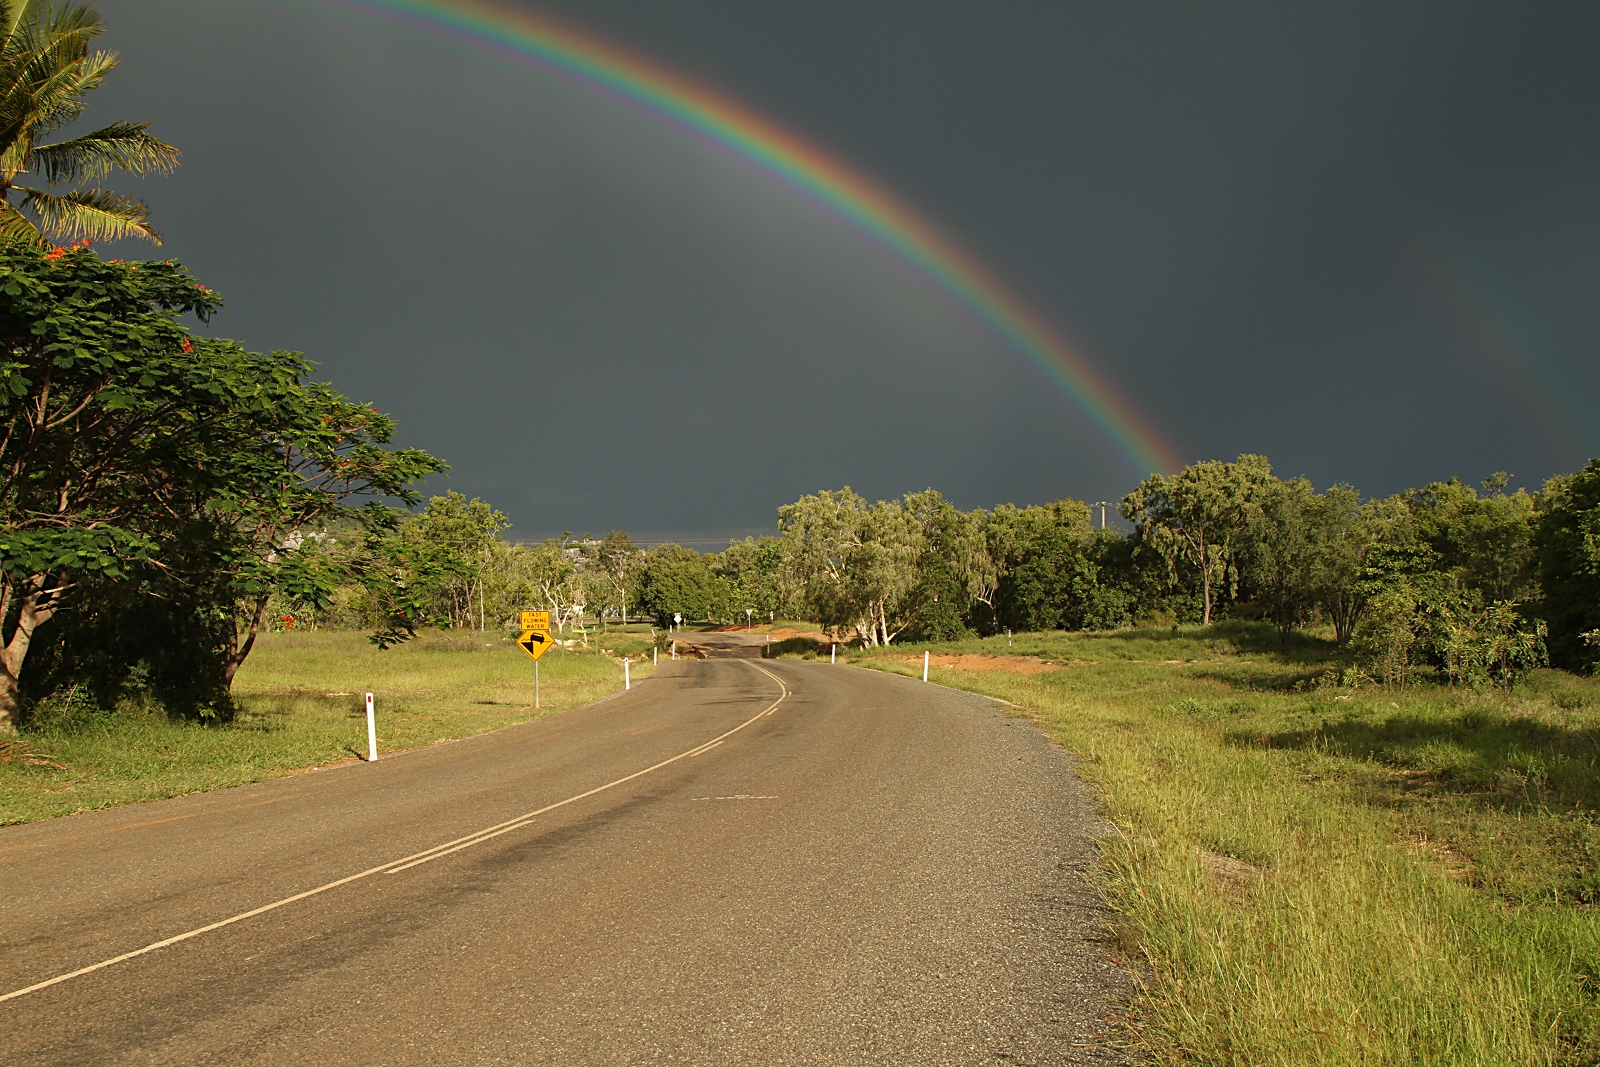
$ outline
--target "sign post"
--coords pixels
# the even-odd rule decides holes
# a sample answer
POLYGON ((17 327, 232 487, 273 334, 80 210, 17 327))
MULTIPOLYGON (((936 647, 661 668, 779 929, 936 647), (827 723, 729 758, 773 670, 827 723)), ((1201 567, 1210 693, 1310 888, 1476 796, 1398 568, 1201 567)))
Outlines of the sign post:
POLYGON ((540 683, 539 660, 554 643, 550 633, 550 612, 539 610, 522 610, 519 614, 519 621, 522 632, 516 642, 519 647, 535 661, 535 709, 540 709, 540 683))

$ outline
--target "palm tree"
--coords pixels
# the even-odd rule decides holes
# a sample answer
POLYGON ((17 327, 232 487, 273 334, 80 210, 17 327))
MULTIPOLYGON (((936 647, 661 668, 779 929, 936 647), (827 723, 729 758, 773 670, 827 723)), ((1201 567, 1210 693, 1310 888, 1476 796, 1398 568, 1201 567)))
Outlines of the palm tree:
POLYGON ((84 111, 83 95, 100 85, 118 60, 115 53, 89 51, 89 42, 104 31, 97 10, 83 3, 55 5, 48 0, 0 0, 0 179, 0 236, 44 245, 48 238, 102 241, 137 235, 160 245, 161 237, 148 223, 148 206, 105 189, 76 187, 60 192, 47 191, 48 187, 92 183, 117 169, 139 174, 171 172, 177 162, 178 150, 146 133, 147 124, 118 123, 65 141, 44 145, 36 141, 74 121, 84 111), (16 183, 24 174, 41 178, 44 189, 16 183), (12 191, 22 195, 13 203, 12 191))

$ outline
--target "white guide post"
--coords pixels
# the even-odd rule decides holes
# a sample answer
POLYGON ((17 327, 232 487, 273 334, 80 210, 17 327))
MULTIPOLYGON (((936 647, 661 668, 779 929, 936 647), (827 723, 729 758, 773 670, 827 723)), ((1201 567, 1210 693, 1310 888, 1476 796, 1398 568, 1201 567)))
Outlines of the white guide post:
POLYGON ((652 665, 654 666, 658 665, 658 648, 652 648, 652 665))
POLYGON ((924 657, 924 667, 922 679, 924 683, 928 682, 929 662, 929 654, 928 650, 925 650, 924 657))
POLYGON ((625 691, 631 689, 629 663, 629 659, 625 656, 624 661, 625 687, 625 691))
POLYGON ((676 643, 674 639, 671 646, 671 660, 675 661, 676 657, 676 643))
POLYGON ((836 654, 837 646, 834 642, 830 647, 830 664, 836 664, 836 654))
POLYGON ((366 719, 369 748, 368 761, 373 762, 377 761, 378 755, 375 727, 374 696, 369 691, 365 696, 366 719))

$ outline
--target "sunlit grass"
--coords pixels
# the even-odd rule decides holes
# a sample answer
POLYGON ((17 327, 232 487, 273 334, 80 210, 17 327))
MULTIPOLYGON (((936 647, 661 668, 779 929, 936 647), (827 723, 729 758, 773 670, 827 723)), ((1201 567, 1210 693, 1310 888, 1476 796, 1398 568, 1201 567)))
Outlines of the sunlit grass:
MULTIPOLYGON (((1595 983, 1600 967, 1595 805, 1600 802, 1600 687, 1592 680, 1544 671, 1510 698, 1422 686, 1399 693, 1315 685, 1335 659, 1331 645, 1303 640, 1281 653, 1268 630, 1236 626, 1076 635, 1030 635, 930 646, 933 651, 1033 655, 1061 668, 1031 675, 933 668, 932 680, 1019 703, 1080 760, 1117 832, 1104 843, 1103 894, 1119 918, 1121 936, 1140 963, 1139 1034, 1156 1062, 1220 1064, 1590 1064, 1600 1061, 1600 1022, 1595 983)), ((853 661, 920 677, 922 645, 883 654, 850 653, 853 661)))
MULTIPOLYGON (((592 702, 622 686, 621 662, 591 648, 548 652, 540 662, 540 709, 534 709, 534 664, 503 634, 431 633, 393 649, 379 650, 360 633, 264 634, 234 683, 239 713, 230 723, 212 724, 171 720, 159 708, 132 701, 110 712, 62 700, 41 708, 0 766, 0 822, 12 823, 264 780, 308 768, 361 758, 366 752, 364 693, 375 693, 380 754, 477 734, 592 702)), ((631 655, 635 679, 650 674, 647 632, 612 635, 602 647, 631 655)))

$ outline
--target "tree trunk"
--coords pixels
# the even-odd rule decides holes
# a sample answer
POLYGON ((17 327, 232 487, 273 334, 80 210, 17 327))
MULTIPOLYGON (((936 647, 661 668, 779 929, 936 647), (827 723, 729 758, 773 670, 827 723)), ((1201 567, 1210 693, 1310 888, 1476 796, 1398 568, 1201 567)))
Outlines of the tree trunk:
POLYGON ((1202 572, 1204 607, 1203 612, 1203 625, 1209 626, 1211 622, 1212 606, 1212 586, 1209 566, 1202 566, 1202 572))
POLYGON ((244 641, 240 644, 238 632, 235 631, 234 646, 227 651, 224 660, 224 685, 230 689, 235 675, 251 651, 262 621, 268 602, 268 597, 264 595, 259 597, 249 623, 244 641))
POLYGON ((866 621, 857 621, 855 628, 864 648, 877 646, 876 623, 869 617, 866 621))
MULTIPOLYGON (((55 613, 63 587, 60 583, 53 589, 44 589, 48 577, 37 573, 21 583, 27 589, 18 600, 16 626, 0 651, 0 735, 16 734, 20 709, 20 678, 34 632, 55 613)), ((13 578, 4 581, 4 595, 0 597, 0 627, 8 617, 16 586, 13 578)))

